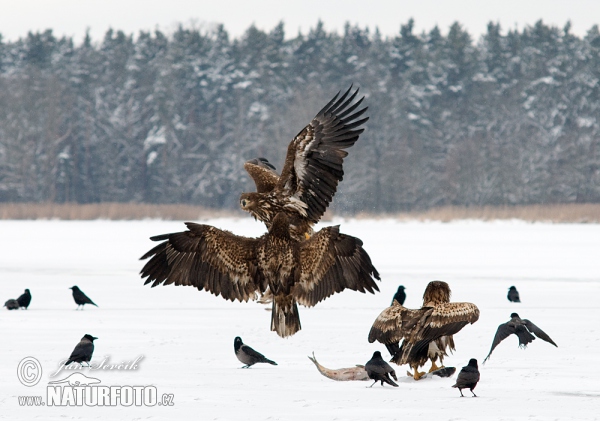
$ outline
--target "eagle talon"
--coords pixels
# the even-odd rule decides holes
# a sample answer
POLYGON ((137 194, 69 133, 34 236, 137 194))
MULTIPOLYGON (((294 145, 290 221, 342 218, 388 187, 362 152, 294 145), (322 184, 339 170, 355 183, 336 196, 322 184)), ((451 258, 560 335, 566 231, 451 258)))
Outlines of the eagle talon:
POLYGON ((419 372, 416 368, 414 374, 409 371, 407 371, 407 376, 412 377, 413 377, 414 380, 419 380, 427 373, 423 372, 419 372))

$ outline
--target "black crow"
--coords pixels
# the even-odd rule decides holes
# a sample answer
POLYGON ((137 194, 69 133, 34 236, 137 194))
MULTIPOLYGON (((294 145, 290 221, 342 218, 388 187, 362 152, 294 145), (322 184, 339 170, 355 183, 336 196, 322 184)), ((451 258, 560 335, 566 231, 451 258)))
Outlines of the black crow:
POLYGON ((236 337, 234 340, 234 349, 236 356, 240 362, 246 364, 241 368, 248 368, 257 363, 268 363, 273 365, 277 365, 277 363, 273 361, 268 359, 262 354, 256 351, 248 345, 245 345, 240 337, 236 337))
POLYGON ((372 357, 365 365, 365 369, 369 378, 374 380, 374 383, 368 387, 372 387, 377 381, 380 381, 382 386, 384 382, 396 387, 399 387, 395 382, 390 379, 390 374, 397 381, 397 377, 394 370, 388 363, 383 360, 380 351, 375 351, 372 357))
POLYGON ((403 305, 405 301, 406 297, 405 291, 404 293, 405 287, 402 285, 400 285, 397 290, 393 298, 391 305, 393 305, 395 299, 401 305, 403 305))
POLYGON ((25 289, 24 293, 17 298, 18 303, 20 307, 24 307, 26 310, 30 304, 31 300, 32 297, 29 289, 25 289))
POLYGON ((13 299, 10 299, 6 301, 4 305, 8 310, 15 310, 19 309, 19 304, 17 300, 13 299))
POLYGON ((89 367, 89 361, 91 360, 94 349, 93 341, 99 338, 86 334, 85 334, 81 341, 77 344, 69 358, 65 363, 66 366, 73 362, 77 362, 83 365, 82 362, 87 362, 89 367))
POLYGON ((488 360, 496 346, 506 338, 512 334, 516 334, 519 339, 519 347, 526 348, 526 346, 534 340, 536 336, 541 339, 552 344, 557 348, 557 345, 545 332, 530 321, 526 319, 521 319, 517 313, 511 313, 511 320, 503 324, 499 325, 496 333, 489 353, 484 360, 483 364, 488 360))
POLYGON ((515 286, 511 286, 509 289, 507 297, 509 301, 514 302, 520 303, 521 302, 520 300, 519 293, 516 288, 515 286))
POLYGON ((80 290, 78 286, 73 286, 68 289, 72 289, 72 292, 74 300, 78 306, 77 309, 79 309, 79 306, 82 306, 82 310, 85 304, 91 304, 97 307, 98 307, 95 303, 80 290))
POLYGON ((477 384, 480 379, 480 374, 478 368, 477 359, 470 359, 468 365, 463 367, 458 376, 456 382, 452 387, 458 388, 461 394, 461 397, 465 397, 462 393, 462 389, 469 388, 474 397, 477 397, 473 391, 477 384))

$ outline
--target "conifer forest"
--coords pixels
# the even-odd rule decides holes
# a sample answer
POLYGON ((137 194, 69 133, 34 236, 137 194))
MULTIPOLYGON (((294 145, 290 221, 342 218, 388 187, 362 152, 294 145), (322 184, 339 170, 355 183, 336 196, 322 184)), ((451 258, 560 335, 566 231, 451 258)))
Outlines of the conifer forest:
POLYGON ((232 39, 224 26, 201 29, 181 27, 169 35, 159 31, 130 34, 110 29, 101 40, 56 38, 51 30, 29 34, 16 41, 0 41, 0 202, 96 203, 101 202, 184 203, 224 209, 237 208, 240 192, 255 190, 242 165, 248 159, 264 156, 280 170, 288 143, 337 92, 359 86, 370 118, 363 133, 344 161, 345 175, 331 208, 337 212, 392 212, 450 205, 469 206, 600 202, 600 30, 594 25, 583 38, 571 34, 569 22, 561 28, 538 23, 520 30, 506 30, 490 22, 484 35, 476 40, 457 23, 447 28, 414 33, 412 20, 400 25, 396 37, 382 37, 376 29, 347 25, 343 33, 328 32, 320 22, 307 33, 288 36, 283 23, 266 32, 251 26, 239 39, 232 39))

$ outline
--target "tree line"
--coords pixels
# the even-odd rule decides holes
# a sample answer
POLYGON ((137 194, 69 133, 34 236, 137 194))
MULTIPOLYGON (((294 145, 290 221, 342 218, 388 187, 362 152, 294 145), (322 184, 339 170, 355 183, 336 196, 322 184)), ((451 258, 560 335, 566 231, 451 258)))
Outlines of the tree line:
POLYGON ((264 155, 280 170, 288 143, 337 91, 358 86, 369 108, 366 129, 345 160, 345 176, 332 207, 336 212, 391 212, 451 205, 470 206, 600 202, 600 31, 594 25, 583 38, 571 34, 569 22, 561 29, 540 22, 528 28, 503 32, 498 24, 490 23, 485 34, 476 41, 456 22, 445 35, 436 27, 417 35, 410 19, 394 37, 384 37, 377 31, 347 24, 343 33, 327 32, 321 22, 305 34, 286 39, 283 23, 266 32, 251 26, 240 39, 231 39, 223 26, 205 30, 181 27, 169 36, 159 31, 131 35, 109 29, 101 41, 56 38, 51 31, 32 33, 14 42, 0 42, 0 202, 107 202, 186 203, 218 208, 236 208, 240 192, 254 190, 243 168, 245 160, 264 155))

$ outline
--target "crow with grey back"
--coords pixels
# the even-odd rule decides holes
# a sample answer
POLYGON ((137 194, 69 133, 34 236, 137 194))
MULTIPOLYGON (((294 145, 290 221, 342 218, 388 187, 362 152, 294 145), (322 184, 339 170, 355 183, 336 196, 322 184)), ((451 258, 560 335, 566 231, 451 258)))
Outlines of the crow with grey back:
POLYGON ((95 306, 98 307, 89 297, 80 290, 78 286, 73 286, 68 289, 72 289, 72 292, 74 300, 78 306, 77 308, 78 310, 80 305, 83 310, 85 304, 90 304, 95 306))
POLYGON ((82 366, 84 361, 89 365, 89 361, 91 360, 94 350, 94 346, 93 341, 99 338, 86 334, 76 346, 71 354, 69 358, 65 363, 65 365, 69 365, 73 362, 78 362, 82 366))
POLYGON ((234 340, 234 348, 235 354, 239 361, 246 365, 241 368, 248 368, 257 363, 267 363, 273 365, 277 365, 277 363, 267 358, 262 354, 256 351, 248 345, 245 345, 240 337, 236 337, 234 340))
POLYGON ((516 288, 515 286, 511 286, 509 289, 507 296, 507 297, 510 302, 514 302, 519 303, 521 302, 520 299, 519 293, 516 288))
POLYGON ((399 387, 395 382, 391 380, 390 375, 396 380, 398 379, 394 370, 388 363, 384 361, 379 351, 375 351, 372 357, 365 365, 365 369, 369 378, 375 381, 370 387, 371 387, 378 381, 380 381, 382 387, 384 382, 396 387, 399 387))
POLYGON ((400 285, 397 290, 390 305, 393 305, 394 301, 396 301, 401 305, 403 305, 406 299, 405 287, 402 285, 400 285))
POLYGON ((456 382, 452 387, 458 388, 462 397, 464 397, 462 390, 468 388, 474 396, 472 397, 477 397, 473 391, 477 384, 480 379, 480 374, 478 368, 477 359, 470 359, 468 365, 463 367, 458 376, 456 382))
POLYGON ((13 299, 10 299, 6 301, 4 305, 8 310, 18 310, 19 308, 19 304, 17 300, 13 299))
POLYGON ((557 344, 541 329, 528 319, 521 319, 517 313, 512 313, 509 321, 503 324, 499 325, 496 333, 489 353, 483 362, 485 364, 490 357, 494 349, 505 339, 512 334, 515 334, 519 339, 519 347, 524 348, 537 337, 557 347, 557 344))

